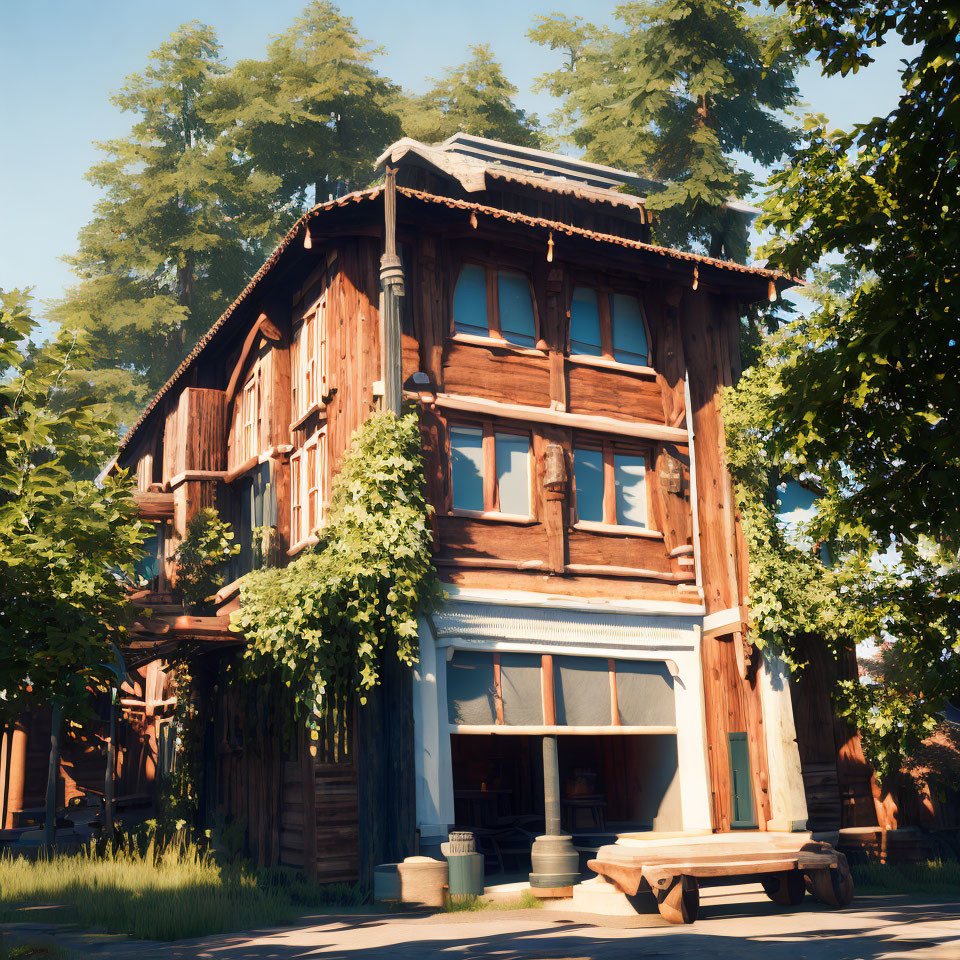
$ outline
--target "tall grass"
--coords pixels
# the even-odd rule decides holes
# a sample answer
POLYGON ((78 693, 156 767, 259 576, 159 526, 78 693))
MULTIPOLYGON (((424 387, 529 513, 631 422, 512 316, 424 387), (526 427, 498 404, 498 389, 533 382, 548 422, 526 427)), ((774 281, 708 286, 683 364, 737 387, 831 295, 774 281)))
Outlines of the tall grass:
MULTIPOLYGON (((358 888, 342 884, 332 890, 302 881, 291 872, 275 871, 260 876, 242 867, 224 867, 192 845, 172 847, 158 854, 151 843, 146 849, 113 849, 98 853, 92 846, 74 855, 58 853, 35 860, 0 856, 0 923, 25 919, 24 907, 42 905, 50 908, 44 919, 93 927, 145 939, 173 940, 267 925, 290 923, 311 906, 323 904, 344 905, 361 901, 364 895, 358 888)), ((30 909, 29 919, 39 919, 37 910, 30 909)))
POLYGON ((882 864, 874 862, 851 865, 857 893, 877 893, 960 894, 960 864, 956 861, 931 861, 924 863, 906 863, 882 864))

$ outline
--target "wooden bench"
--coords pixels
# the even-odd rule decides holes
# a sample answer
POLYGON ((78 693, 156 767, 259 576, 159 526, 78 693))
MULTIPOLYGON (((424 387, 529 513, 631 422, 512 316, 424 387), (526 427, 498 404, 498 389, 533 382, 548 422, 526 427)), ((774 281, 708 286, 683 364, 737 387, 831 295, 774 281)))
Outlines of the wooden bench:
POLYGON ((670 923, 694 923, 699 907, 699 880, 706 878, 739 878, 744 883, 760 881, 769 899, 781 905, 798 905, 808 889, 817 900, 834 907, 847 906, 853 898, 853 880, 845 857, 828 844, 812 840, 808 833, 748 832, 750 833, 699 835, 637 835, 621 837, 616 844, 601 847, 588 866, 631 897, 648 890, 655 896, 661 916, 670 923))

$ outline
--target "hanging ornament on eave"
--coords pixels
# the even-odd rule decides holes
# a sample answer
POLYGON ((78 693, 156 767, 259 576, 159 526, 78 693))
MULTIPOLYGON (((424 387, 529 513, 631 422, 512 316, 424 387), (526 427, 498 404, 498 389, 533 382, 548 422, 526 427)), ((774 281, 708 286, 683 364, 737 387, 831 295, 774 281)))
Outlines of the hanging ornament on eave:
POLYGON ((312 249, 312 238, 308 224, 305 224, 305 231, 304 236, 303 245, 305 249, 312 249))

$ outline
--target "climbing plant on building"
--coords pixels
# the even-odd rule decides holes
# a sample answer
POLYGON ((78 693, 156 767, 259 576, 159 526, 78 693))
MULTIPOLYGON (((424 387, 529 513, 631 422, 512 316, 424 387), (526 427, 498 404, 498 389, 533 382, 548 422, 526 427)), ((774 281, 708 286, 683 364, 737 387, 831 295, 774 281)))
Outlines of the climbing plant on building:
POLYGON ((241 585, 239 610, 233 615, 231 629, 247 636, 243 667, 249 679, 280 680, 293 696, 295 716, 309 718, 326 691, 357 690, 362 695, 378 684, 383 656, 396 656, 407 665, 416 662, 418 654, 417 612, 431 608, 442 594, 432 563, 431 509, 425 497, 418 415, 378 413, 365 422, 354 434, 333 489, 325 524, 317 532, 319 542, 284 568, 252 572, 241 585))
POLYGON ((210 507, 199 511, 188 522, 185 536, 176 550, 177 573, 177 588, 190 608, 194 610, 212 601, 213 597, 225 581, 224 570, 230 559, 240 553, 242 547, 235 542, 230 523, 221 520, 217 511, 210 507))

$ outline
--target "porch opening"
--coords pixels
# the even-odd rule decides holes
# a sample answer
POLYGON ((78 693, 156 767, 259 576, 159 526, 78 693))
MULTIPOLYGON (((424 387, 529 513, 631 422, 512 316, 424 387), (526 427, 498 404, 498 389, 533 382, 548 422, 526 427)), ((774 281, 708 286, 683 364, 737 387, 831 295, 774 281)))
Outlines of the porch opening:
MULTIPOLYGON (((601 845, 615 841, 617 834, 648 830, 669 831, 682 829, 676 736, 672 734, 562 734, 558 736, 561 807, 564 831, 571 833, 585 860, 601 845)), ((544 832, 544 804, 542 736, 523 734, 475 734, 451 733, 451 752, 456 829, 473 830, 486 857, 487 873, 524 873, 530 871, 530 848, 535 837, 544 832)))

